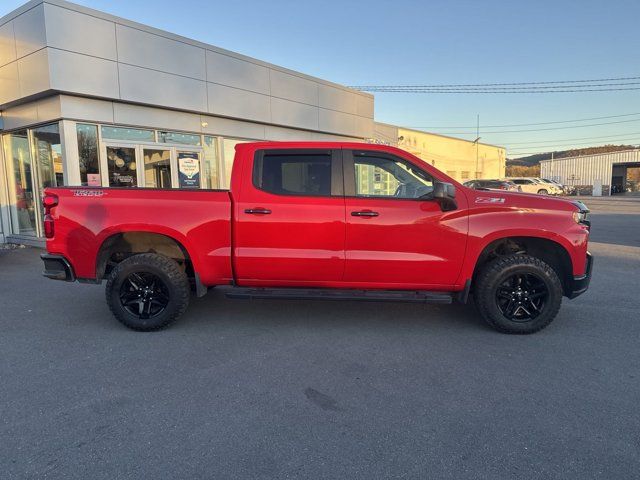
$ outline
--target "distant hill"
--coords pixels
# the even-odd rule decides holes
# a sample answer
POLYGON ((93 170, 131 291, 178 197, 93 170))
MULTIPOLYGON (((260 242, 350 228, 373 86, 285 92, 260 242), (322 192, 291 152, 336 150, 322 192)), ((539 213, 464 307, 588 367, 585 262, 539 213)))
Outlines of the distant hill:
MULTIPOLYGON (((628 145, 606 145, 602 146, 584 148, 558 151, 553 151, 553 158, 557 159, 561 158, 611 152, 635 149, 640 148, 640 147, 628 145)), ((550 159, 552 158, 552 152, 547 152, 514 159, 507 158, 506 163, 507 167, 534 167, 539 165, 540 161, 550 159)))

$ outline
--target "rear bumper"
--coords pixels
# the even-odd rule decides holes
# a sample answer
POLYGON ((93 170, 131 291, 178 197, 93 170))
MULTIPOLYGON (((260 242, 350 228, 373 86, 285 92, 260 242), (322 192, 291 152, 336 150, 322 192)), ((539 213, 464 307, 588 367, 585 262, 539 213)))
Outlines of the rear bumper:
POLYGON ((592 274, 593 260, 593 256, 587 251, 586 266, 586 271, 584 275, 574 276, 569 289, 567 297, 572 299, 578 296, 587 291, 589 286, 592 274))
POLYGON ((75 274, 71 265, 65 257, 61 255, 41 254, 41 258, 44 263, 44 268, 43 275, 47 278, 72 282, 76 280, 75 274))

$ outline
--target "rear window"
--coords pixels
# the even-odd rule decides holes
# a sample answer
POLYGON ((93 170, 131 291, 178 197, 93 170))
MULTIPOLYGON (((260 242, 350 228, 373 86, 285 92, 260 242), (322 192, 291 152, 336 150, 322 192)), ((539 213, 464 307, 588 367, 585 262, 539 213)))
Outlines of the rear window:
POLYGON ((331 196, 331 153, 313 153, 271 154, 266 152, 262 155, 258 155, 254 162, 253 181, 255 187, 268 192, 281 195, 331 196))

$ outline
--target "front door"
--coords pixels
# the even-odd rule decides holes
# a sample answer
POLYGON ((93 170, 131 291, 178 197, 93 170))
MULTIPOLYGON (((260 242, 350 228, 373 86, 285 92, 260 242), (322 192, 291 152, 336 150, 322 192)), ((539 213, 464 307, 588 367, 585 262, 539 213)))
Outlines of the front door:
POLYGON ((346 260, 344 281, 359 287, 400 289, 415 288, 429 288, 454 285, 461 268, 465 250, 467 231, 467 218, 465 208, 443 213, 439 204, 430 197, 433 187, 433 177, 417 164, 387 153, 368 151, 345 151, 344 162, 346 221, 346 260))
POLYGON ((258 151, 244 166, 244 179, 235 208, 234 257, 235 273, 240 285, 247 286, 269 285, 288 286, 330 286, 341 280, 344 272, 345 215, 340 151, 328 149, 283 149, 277 150, 258 151))

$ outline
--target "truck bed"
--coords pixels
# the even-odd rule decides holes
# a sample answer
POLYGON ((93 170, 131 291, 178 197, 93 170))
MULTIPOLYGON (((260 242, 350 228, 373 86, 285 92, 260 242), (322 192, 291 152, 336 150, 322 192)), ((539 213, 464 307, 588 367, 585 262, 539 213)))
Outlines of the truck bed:
POLYGON ((191 260, 202 276, 202 283, 209 285, 230 282, 232 278, 231 269, 231 200, 229 190, 199 190, 65 187, 46 189, 45 194, 57 195, 59 201, 54 213, 55 235, 48 243, 49 254, 65 254, 73 266, 78 279, 92 280, 96 278, 97 257, 101 247, 107 239, 122 232, 149 232, 166 235, 175 239, 194 256, 191 260))

